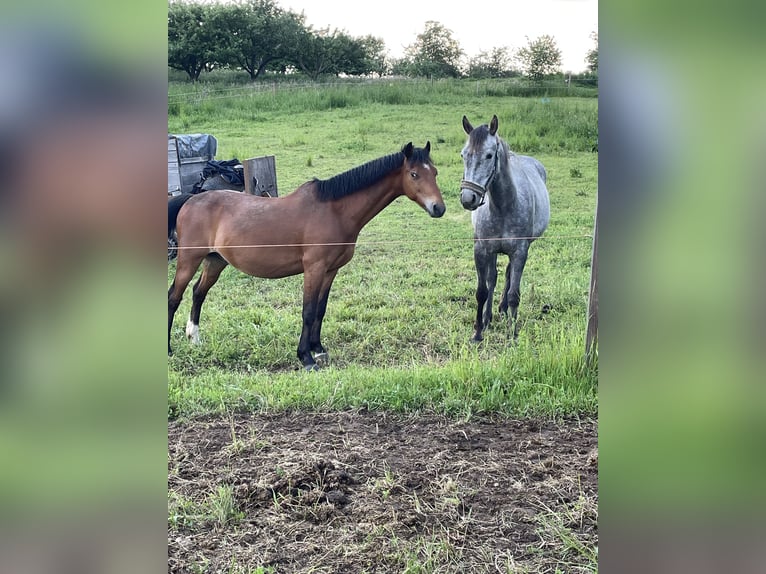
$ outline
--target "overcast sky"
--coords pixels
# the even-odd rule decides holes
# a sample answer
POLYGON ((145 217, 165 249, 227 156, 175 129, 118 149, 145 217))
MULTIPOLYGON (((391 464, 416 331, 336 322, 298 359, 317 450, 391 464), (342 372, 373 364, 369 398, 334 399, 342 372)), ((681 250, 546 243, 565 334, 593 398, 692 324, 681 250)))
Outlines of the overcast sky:
POLYGON ((508 47, 512 50, 525 46, 528 40, 547 34, 553 36, 562 54, 562 71, 580 72, 585 70, 584 58, 588 50, 595 45, 589 34, 598 30, 598 0, 330 0, 278 0, 278 4, 284 9, 305 13, 307 23, 316 29, 328 27, 345 31, 353 37, 371 35, 383 39, 391 57, 402 57, 405 47, 416 42, 417 36, 425 30, 425 22, 431 20, 438 22, 452 32, 452 36, 469 57, 496 47, 508 47))

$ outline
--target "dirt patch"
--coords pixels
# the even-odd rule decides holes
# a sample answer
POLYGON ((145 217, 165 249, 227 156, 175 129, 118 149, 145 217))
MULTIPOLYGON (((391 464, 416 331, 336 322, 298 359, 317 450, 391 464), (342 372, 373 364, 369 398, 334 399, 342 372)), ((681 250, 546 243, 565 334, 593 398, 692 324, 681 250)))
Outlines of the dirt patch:
POLYGON ((168 573, 216 572, 341 573, 382 572, 573 572, 597 569, 597 422, 589 419, 562 423, 481 419, 463 422, 433 416, 405 417, 363 412, 356 413, 257 415, 169 423, 169 478, 168 573))

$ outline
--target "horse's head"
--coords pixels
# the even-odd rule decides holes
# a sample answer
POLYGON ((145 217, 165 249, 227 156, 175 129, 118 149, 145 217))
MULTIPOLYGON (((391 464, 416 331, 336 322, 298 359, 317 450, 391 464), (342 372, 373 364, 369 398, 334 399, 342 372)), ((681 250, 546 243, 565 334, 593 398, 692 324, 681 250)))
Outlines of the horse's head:
POLYGON ((436 182, 438 171, 430 159, 430 140, 424 148, 414 148, 411 142, 401 148, 404 155, 403 176, 403 190, 405 195, 425 209, 431 217, 441 217, 447 210, 440 190, 436 182))
POLYGON ((497 135, 498 125, 498 117, 494 114, 489 124, 482 125, 474 128, 465 115, 462 119, 462 125, 469 137, 461 153, 464 165, 464 175, 461 184, 460 200, 464 208, 468 210, 475 210, 484 203, 486 194, 498 168, 498 154, 500 150, 500 141, 497 135))

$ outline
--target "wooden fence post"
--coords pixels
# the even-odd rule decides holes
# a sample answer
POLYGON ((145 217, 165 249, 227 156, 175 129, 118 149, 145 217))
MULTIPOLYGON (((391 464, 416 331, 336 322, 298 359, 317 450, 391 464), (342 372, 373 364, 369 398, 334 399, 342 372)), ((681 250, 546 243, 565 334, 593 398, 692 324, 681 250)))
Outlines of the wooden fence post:
POLYGON ((278 195, 275 161, 275 156, 265 156, 248 159, 243 162, 245 185, 245 192, 253 195, 277 197, 278 195))
POLYGON ((597 254, 598 248, 597 244, 598 240, 598 199, 597 197, 591 264, 591 274, 587 317, 588 316, 586 336, 585 354, 586 362, 591 363, 597 351, 598 341, 598 258, 597 254))

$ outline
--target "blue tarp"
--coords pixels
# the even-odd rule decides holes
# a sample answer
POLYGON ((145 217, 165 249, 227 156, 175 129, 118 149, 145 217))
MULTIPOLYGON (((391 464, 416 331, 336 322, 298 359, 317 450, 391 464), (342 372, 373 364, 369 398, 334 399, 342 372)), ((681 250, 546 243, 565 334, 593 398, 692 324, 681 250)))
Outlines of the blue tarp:
POLYGON ((177 135, 173 135, 177 140, 177 146, 179 159, 197 158, 202 157, 209 160, 215 157, 217 150, 217 141, 214 136, 207 134, 187 134, 177 135))

